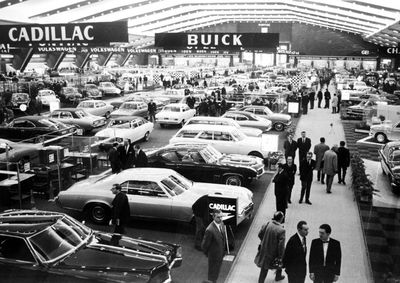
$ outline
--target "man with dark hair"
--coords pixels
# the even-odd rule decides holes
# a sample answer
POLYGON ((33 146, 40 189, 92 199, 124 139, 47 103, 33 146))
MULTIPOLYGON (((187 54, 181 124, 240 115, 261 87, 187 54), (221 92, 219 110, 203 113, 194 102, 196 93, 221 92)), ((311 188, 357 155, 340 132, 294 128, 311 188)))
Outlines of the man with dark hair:
POLYGON ((319 238, 313 240, 311 245, 309 261, 309 265, 310 279, 316 283, 330 283, 338 281, 340 275, 341 263, 341 249, 340 242, 330 237, 331 231, 331 227, 327 224, 322 224, 319 228, 319 238))
POLYGON ((118 147, 119 154, 120 158, 121 166, 123 170, 126 169, 131 168, 133 165, 133 149, 131 143, 129 139, 124 139, 124 143, 118 147))
POLYGON ((110 150, 108 154, 108 156, 113 174, 118 173, 121 171, 121 165, 120 156, 117 148, 119 144, 116 142, 115 142, 110 150))
POLYGON ((312 204, 309 199, 310 198, 310 194, 311 186, 313 178, 313 171, 315 167, 315 162, 312 158, 312 153, 308 151, 307 155, 306 160, 303 160, 300 166, 300 170, 301 190, 301 194, 300 198, 299 203, 303 203, 304 194, 305 196, 305 202, 310 205, 312 204))
POLYGON ((146 154, 143 152, 138 144, 135 144, 133 148, 134 149, 133 160, 133 165, 135 168, 142 167, 147 167, 148 163, 148 159, 146 154))
POLYGON ((330 103, 331 95, 328 89, 328 87, 327 87, 324 94, 325 101, 325 105, 324 108, 327 109, 325 108, 329 109, 330 107, 330 103))
POLYGON ((221 210, 215 209, 213 212, 213 220, 206 229, 203 240, 201 246, 203 251, 208 258, 208 280, 211 282, 216 282, 218 278, 224 255, 226 250, 227 244, 226 228, 222 220, 223 214, 221 210))
POLYGON ((306 136, 306 132, 304 131, 301 132, 301 136, 297 141, 297 146, 299 150, 299 164, 301 168, 301 162, 306 159, 307 152, 310 150, 311 146, 311 140, 307 137, 306 136))
POLYGON ((306 238, 309 229, 306 221, 300 221, 297 225, 297 233, 292 236, 287 243, 283 259, 283 265, 288 275, 288 283, 304 283, 306 275, 306 257, 307 251, 306 238))
MULTIPOLYGON (((278 167, 277 172, 272 181, 276 184, 275 185, 274 191, 276 199, 276 210, 281 212, 285 215, 286 210, 287 206, 287 202, 288 182, 288 176, 284 170, 284 167, 282 163, 278 163, 278 167)), ((283 219, 282 224, 284 221, 283 219)))
POLYGON ((115 196, 112 202, 112 217, 110 223, 115 225, 114 233, 123 234, 125 230, 125 226, 128 221, 129 221, 130 213, 129 203, 126 194, 122 193, 121 191, 122 189, 120 184, 113 184, 111 191, 115 196))
POLYGON ((318 108, 321 108, 321 103, 323 98, 323 94, 321 89, 320 89, 317 94, 318 104, 318 108))
POLYGON ((156 120, 155 118, 155 114, 157 110, 157 106, 155 102, 154 102, 152 98, 148 104, 148 111, 149 121, 153 122, 154 124, 156 120))
POLYGON ((283 147, 284 147, 285 155, 286 160, 290 155, 293 159, 293 161, 294 161, 296 153, 297 147, 297 142, 293 140, 293 135, 291 134, 289 134, 286 141, 285 140, 283 147))
POLYGON ((321 181, 322 184, 326 184, 324 182, 325 173, 324 175, 323 168, 323 158, 324 154, 329 148, 330 147, 325 144, 325 138, 323 137, 320 138, 320 143, 316 145, 315 144, 314 151, 316 163, 315 169, 317 170, 317 181, 321 181))
POLYGON ((194 109, 195 104, 196 100, 193 96, 191 92, 189 90, 189 95, 186 99, 186 103, 190 109, 194 109))
POLYGON ((291 201, 291 197, 292 189, 294 185, 295 181, 295 176, 297 169, 296 163, 295 165, 294 163, 294 159, 292 156, 288 156, 286 160, 286 164, 284 164, 284 170, 288 177, 288 186, 287 197, 287 201, 290 205, 291 201))
POLYGON ((331 193, 331 189, 334 177, 338 170, 337 164, 337 155, 334 149, 338 145, 333 145, 330 150, 326 151, 324 154, 323 160, 324 160, 323 170, 326 175, 326 189, 327 193, 331 193))
POLYGON ((345 146, 345 141, 340 141, 340 146, 337 151, 338 163, 338 184, 343 183, 345 186, 346 184, 345 180, 347 168, 349 167, 350 163, 350 154, 349 150, 345 146))

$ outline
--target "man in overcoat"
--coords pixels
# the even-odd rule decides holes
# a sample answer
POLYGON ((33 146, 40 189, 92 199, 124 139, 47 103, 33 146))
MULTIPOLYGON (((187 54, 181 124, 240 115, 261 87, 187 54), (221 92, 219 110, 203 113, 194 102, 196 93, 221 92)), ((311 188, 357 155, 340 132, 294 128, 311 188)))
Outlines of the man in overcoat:
POLYGON ((314 151, 316 164, 315 166, 315 170, 317 170, 317 181, 321 181, 322 184, 325 184, 324 181, 323 164, 323 158, 324 154, 329 148, 330 147, 325 144, 325 138, 323 137, 320 138, 320 143, 316 145, 315 144, 314 151))
POLYGON ((323 170, 326 175, 326 189, 327 193, 331 193, 331 189, 333 181, 334 175, 338 172, 337 155, 333 148, 337 147, 334 145, 331 149, 325 152, 323 157, 324 163, 323 170))

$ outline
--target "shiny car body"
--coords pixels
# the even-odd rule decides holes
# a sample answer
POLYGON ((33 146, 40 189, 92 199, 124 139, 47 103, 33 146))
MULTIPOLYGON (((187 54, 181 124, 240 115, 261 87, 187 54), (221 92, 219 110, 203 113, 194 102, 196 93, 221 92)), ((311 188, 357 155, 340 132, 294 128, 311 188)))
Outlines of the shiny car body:
POLYGON ((110 216, 111 203, 114 197, 110 189, 113 184, 117 183, 121 185, 122 191, 127 194, 130 205, 131 217, 149 219, 165 220, 183 222, 191 222, 193 219, 192 205, 203 195, 207 194, 212 195, 219 195, 238 198, 238 215, 236 215, 238 225, 244 220, 251 217, 253 210, 252 193, 246 188, 242 187, 217 184, 192 182, 173 170, 161 168, 148 168, 134 168, 125 170, 117 174, 107 174, 92 176, 85 180, 76 183, 67 190, 60 192, 57 202, 64 208, 85 212, 86 211, 91 220, 97 223, 107 223, 110 216))
POLYGON ((93 230, 67 215, 62 213, 33 210, 12 210, 0 214, 0 277, 7 282, 12 279, 25 279, 31 282, 152 282, 162 283, 170 281, 170 266, 178 266, 182 262, 180 246, 172 244, 132 238, 93 230))
POLYGON ((76 109, 84 109, 87 113, 98 116, 102 116, 106 118, 109 118, 111 113, 114 109, 114 107, 110 104, 103 101, 95 100, 84 100, 86 101, 82 101, 77 105, 76 109))
POLYGON ((82 98, 82 94, 80 93, 79 92, 77 88, 73 87, 63 87, 61 90, 60 97, 66 101, 74 102, 82 98))
POLYGON ((118 109, 113 111, 110 116, 112 118, 124 116, 134 116, 147 117, 148 115, 148 107, 146 103, 139 101, 128 101, 123 103, 122 103, 118 109))
POLYGON ((111 137, 123 139, 130 139, 132 143, 141 140, 148 141, 151 133, 155 125, 142 117, 138 117, 126 116, 128 117, 112 118, 105 129, 101 130, 95 134, 95 136, 104 137, 111 137))
POLYGON ((151 98, 156 104, 157 108, 157 110, 161 110, 165 105, 170 104, 170 100, 167 98, 152 98, 147 94, 145 93, 136 93, 138 92, 127 95, 123 98, 119 100, 113 101, 110 104, 114 106, 114 108, 118 108, 125 102, 131 101, 142 102, 146 104, 150 103, 151 98))
POLYGON ((240 126, 249 127, 262 130, 263 132, 270 131, 272 127, 272 122, 269 120, 265 118, 261 117, 259 117, 251 113, 244 111, 227 111, 222 117, 231 119, 236 121, 240 126))
POLYGON ((54 91, 47 89, 43 89, 38 91, 37 99, 40 99, 41 103, 45 106, 49 106, 51 102, 60 102, 60 99, 55 95, 54 91))
POLYGON ((102 94, 102 93, 98 88, 96 85, 92 84, 85 84, 83 89, 82 91, 83 95, 91 99, 101 99, 103 95, 102 94))
POLYGON ((120 89, 116 87, 113 83, 109 82, 100 82, 99 85, 98 89, 102 92, 103 95, 120 95, 121 91, 120 89))
POLYGON ((389 120, 388 122, 384 122, 381 124, 371 125, 370 128, 370 136, 373 136, 378 142, 383 143, 390 140, 392 141, 395 140, 400 140, 400 121, 396 123, 391 123, 389 120))
POLYGON ((400 188, 400 144, 399 140, 394 142, 390 142, 385 145, 378 151, 380 160, 381 166, 383 173, 387 175, 393 191, 399 192, 400 188))
POLYGON ((184 125, 186 121, 195 116, 196 112, 196 110, 194 109, 190 109, 186 104, 178 103, 171 103, 173 104, 166 105, 160 112, 155 115, 156 119, 156 120, 160 125, 162 127, 167 124, 181 125, 183 126, 184 125))
POLYGON ((218 183, 222 183, 230 185, 242 186, 251 182, 251 180, 260 178, 264 173, 264 164, 262 159, 254 156, 234 154, 227 155, 220 152, 210 145, 204 144, 199 144, 183 143, 181 144, 175 144, 166 146, 159 149, 147 152, 149 166, 153 167, 168 168, 175 170, 189 179, 197 181, 212 181, 218 183))
POLYGON ((27 107, 29 104, 31 99, 28 93, 13 93, 11 97, 11 103, 13 109, 18 108, 21 106, 19 105, 25 104, 27 107))
POLYGON ((371 110, 377 108, 378 102, 374 100, 364 100, 362 101, 356 105, 350 106, 347 108, 346 113, 347 115, 355 118, 362 119, 364 115, 365 111, 371 110))
POLYGON ((275 113, 270 110, 267 106, 262 106, 250 105, 242 108, 239 110, 249 112, 261 117, 265 118, 271 121, 272 123, 272 127, 277 131, 282 131, 286 128, 290 126, 292 122, 291 117, 291 116, 287 114, 275 113))

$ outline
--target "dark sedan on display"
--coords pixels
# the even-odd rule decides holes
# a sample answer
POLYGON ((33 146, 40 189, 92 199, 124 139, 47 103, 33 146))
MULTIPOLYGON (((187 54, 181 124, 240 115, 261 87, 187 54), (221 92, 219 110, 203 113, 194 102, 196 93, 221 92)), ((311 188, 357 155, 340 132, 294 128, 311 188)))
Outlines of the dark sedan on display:
POLYGON ((150 166, 155 167, 168 168, 173 169, 190 179, 197 181, 215 182, 230 185, 242 186, 252 180, 260 177, 264 172, 264 167, 263 160, 257 157, 237 154, 223 154, 210 145, 202 144, 174 144, 158 149, 154 151, 148 152, 148 161, 150 166))
POLYGON ((179 266, 182 262, 180 246, 162 242, 157 242, 127 237, 116 234, 111 234, 92 230, 74 219, 62 213, 31 210, 12 210, 0 214, 0 274, 2 282, 125 282, 149 282, 153 283, 170 282, 170 267, 179 266))

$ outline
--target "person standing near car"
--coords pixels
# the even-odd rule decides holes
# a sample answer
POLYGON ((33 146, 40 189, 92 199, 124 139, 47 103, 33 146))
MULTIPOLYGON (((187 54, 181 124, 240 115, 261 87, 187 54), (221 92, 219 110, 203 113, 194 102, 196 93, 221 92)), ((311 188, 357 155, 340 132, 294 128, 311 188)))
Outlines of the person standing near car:
POLYGON ((118 147, 118 150, 120 158, 122 170, 124 170, 132 167, 133 165, 133 149, 131 143, 129 139, 124 139, 124 144, 118 147))
POLYGON ((309 151, 311 147, 311 140, 307 137, 306 136, 306 132, 304 131, 301 132, 301 136, 297 141, 297 147, 299 150, 299 164, 301 169, 301 167, 302 161, 306 159, 306 156, 309 151))
POLYGON ((325 101, 325 105, 324 107, 325 109, 329 109, 330 107, 330 103, 331 95, 328 89, 328 87, 327 87, 324 94, 325 101))
POLYGON ((119 234, 124 234, 125 230, 125 226, 128 222, 130 217, 130 211, 129 202, 127 197, 126 194, 121 192, 122 189, 120 184, 113 184, 111 191, 115 196, 112 202, 112 217, 110 223, 115 225, 114 233, 119 234))
POLYGON ((318 108, 321 108, 321 103, 323 98, 323 94, 321 89, 320 89, 317 94, 318 104, 318 108))
POLYGON ((156 119, 155 118, 155 114, 157 110, 157 106, 155 102, 154 102, 152 98, 148 104, 148 112, 149 120, 154 123, 155 123, 156 119))
POLYGON ((297 147, 297 142, 293 140, 293 135, 291 134, 289 134, 286 141, 285 140, 283 147, 285 152, 285 156, 286 160, 290 155, 293 159, 293 161, 294 161, 296 153, 297 147))
POLYGON ((287 203, 290 204, 291 202, 291 197, 292 189, 294 185, 295 181, 295 175, 297 170, 297 166, 295 165, 293 161, 295 159, 291 156, 288 156, 286 160, 286 164, 284 164, 284 170, 288 177, 288 184, 287 199, 287 203))
POLYGON ((189 95, 186 100, 186 103, 190 109, 194 109, 195 104, 196 100, 193 96, 192 92, 191 94, 190 92, 189 95))
MULTIPOLYGON (((288 198, 287 196, 289 183, 289 178, 284 169, 284 165, 282 163, 278 163, 277 165, 278 167, 277 172, 274 177, 273 179, 273 183, 275 183, 274 190, 275 195, 276 199, 276 209, 277 211, 281 211, 285 216, 287 206, 287 202, 288 198)), ((283 219, 282 224, 284 221, 283 219)))
POLYGON ((118 173, 121 171, 121 164, 120 157, 118 149, 118 145, 120 145, 116 142, 115 142, 110 150, 108 154, 108 156, 113 174, 118 173))
POLYGON ((324 179, 325 179, 325 175, 323 171, 323 158, 324 154, 328 149, 329 151, 329 146, 325 144, 325 138, 323 137, 320 138, 320 143, 314 146, 314 151, 316 163, 315 168, 317 171, 317 181, 321 181, 322 184, 325 184, 324 179))
POLYGON ((338 163, 338 183, 346 185, 345 179, 346 175, 347 168, 349 167, 350 163, 350 154, 349 150, 345 146, 345 141, 340 141, 340 146, 337 151, 338 163))
POLYGON ((138 144, 135 144, 133 148, 134 149, 133 158, 133 167, 137 168, 140 167, 147 167, 148 165, 148 160, 147 156, 143 151, 138 144))

